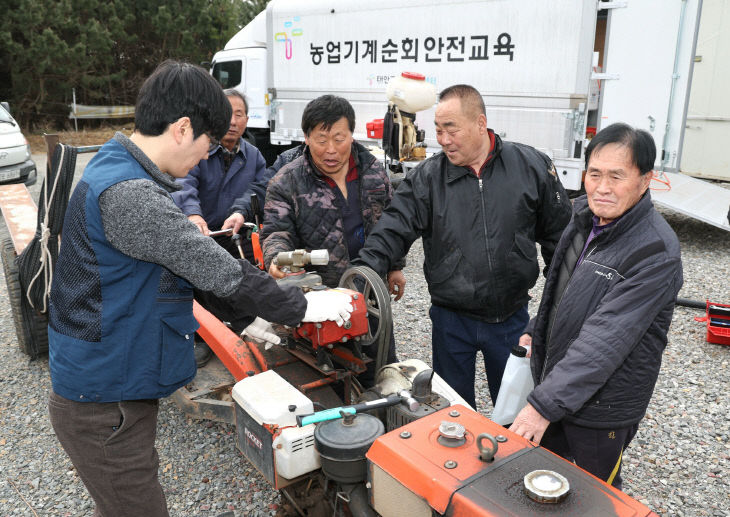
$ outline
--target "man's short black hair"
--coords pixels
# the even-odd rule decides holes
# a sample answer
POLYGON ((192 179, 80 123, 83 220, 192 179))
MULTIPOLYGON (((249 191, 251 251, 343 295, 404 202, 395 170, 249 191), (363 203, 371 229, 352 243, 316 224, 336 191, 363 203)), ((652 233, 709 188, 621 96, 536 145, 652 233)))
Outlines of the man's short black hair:
POLYGON ((246 98, 244 94, 234 88, 230 88, 223 91, 226 97, 236 97, 240 99, 244 104, 245 114, 248 115, 248 103, 246 98))
POLYGON ((301 127, 305 135, 309 135, 320 123, 325 131, 329 130, 333 125, 343 117, 347 120, 350 132, 354 132, 355 124, 355 113, 353 108, 349 102, 344 98, 333 95, 323 95, 309 102, 305 108, 302 117, 301 127))
POLYGON ((639 170, 642 175, 648 173, 653 169, 656 156, 656 148, 655 143, 652 137, 647 131, 634 128, 624 123, 614 123, 603 129, 594 136, 587 147, 585 154, 585 167, 587 171, 592 153, 599 150, 606 145, 611 144, 617 144, 625 146, 630 150, 632 162, 639 170))
POLYGON ((459 98, 461 102, 462 113, 473 116, 477 118, 480 113, 486 115, 486 111, 484 102, 482 97, 478 90, 472 86, 464 84, 458 84, 446 88, 440 92, 438 98, 439 102, 447 100, 451 98, 459 98))
POLYGON ((202 68, 188 63, 167 60, 158 66, 154 72, 145 80, 138 94, 135 110, 135 130, 146 136, 158 136, 165 132, 168 126, 184 116, 190 117, 194 138, 204 133, 208 133, 218 140, 226 134, 230 124, 232 109, 219 83, 202 68))

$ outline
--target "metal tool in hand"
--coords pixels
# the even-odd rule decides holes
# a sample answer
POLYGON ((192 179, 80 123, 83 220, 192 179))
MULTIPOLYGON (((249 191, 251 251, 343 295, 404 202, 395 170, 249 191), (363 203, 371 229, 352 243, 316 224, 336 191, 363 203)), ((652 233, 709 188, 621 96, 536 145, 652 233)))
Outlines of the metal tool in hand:
POLYGON ((237 233, 232 236, 232 240, 235 244, 239 252, 240 256, 241 259, 245 259, 245 256, 242 248, 241 241, 241 235, 237 233))
POLYGON ((261 229, 260 217, 259 215, 261 210, 259 201, 257 196, 254 192, 250 198, 251 209, 254 214, 254 218, 255 222, 257 228, 261 229))
POLYGON ((214 231, 210 231, 208 235, 209 237, 230 236, 231 236, 233 232, 233 228, 227 228, 229 229, 225 229, 214 231))

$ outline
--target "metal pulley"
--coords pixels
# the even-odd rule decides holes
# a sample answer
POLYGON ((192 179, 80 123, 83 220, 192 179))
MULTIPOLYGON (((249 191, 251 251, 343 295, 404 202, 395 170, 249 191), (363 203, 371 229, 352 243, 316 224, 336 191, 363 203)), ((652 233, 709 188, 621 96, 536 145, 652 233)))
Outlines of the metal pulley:
POLYGON ((377 353, 375 367, 376 372, 386 363, 389 344, 392 332, 392 315, 390 303, 390 297, 387 287, 381 278, 370 268, 363 266, 354 266, 345 271, 340 280, 339 286, 362 293, 365 299, 369 326, 368 333, 362 339, 361 346, 376 345, 377 353))

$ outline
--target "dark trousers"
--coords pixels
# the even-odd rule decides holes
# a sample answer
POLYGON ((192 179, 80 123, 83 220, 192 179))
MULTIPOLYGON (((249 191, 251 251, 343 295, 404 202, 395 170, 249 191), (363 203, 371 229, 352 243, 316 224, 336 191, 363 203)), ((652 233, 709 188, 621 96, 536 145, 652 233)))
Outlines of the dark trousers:
POLYGON ((556 422, 549 425, 540 443, 544 447, 570 461, 574 461, 578 466, 611 485, 620 490, 622 486, 621 468, 623 451, 627 448, 637 431, 638 423, 628 427, 612 429, 596 429, 579 426, 568 422, 556 422))
POLYGON ((166 500, 158 478, 159 459, 155 446, 158 406, 158 400, 142 400, 107 403, 85 403, 68 400, 51 391, 48 404, 51 423, 59 440, 96 505, 95 516, 104 517, 167 517, 166 500))
POLYGON ((432 335, 433 370, 444 379, 452 388, 475 409, 475 367, 477 351, 482 353, 492 402, 496 401, 505 366, 511 350, 517 344, 528 322, 529 318, 526 305, 517 311, 504 322, 491 324, 476 320, 447 309, 433 305, 429 311, 433 326, 432 335))

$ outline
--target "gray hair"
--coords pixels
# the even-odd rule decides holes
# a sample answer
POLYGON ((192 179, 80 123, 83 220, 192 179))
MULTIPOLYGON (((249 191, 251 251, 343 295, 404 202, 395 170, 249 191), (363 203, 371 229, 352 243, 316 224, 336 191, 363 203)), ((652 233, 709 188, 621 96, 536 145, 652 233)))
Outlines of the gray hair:
POLYGON ((246 115, 248 115, 248 103, 246 99, 244 94, 233 88, 223 90, 226 97, 238 97, 244 103, 245 111, 246 115))

